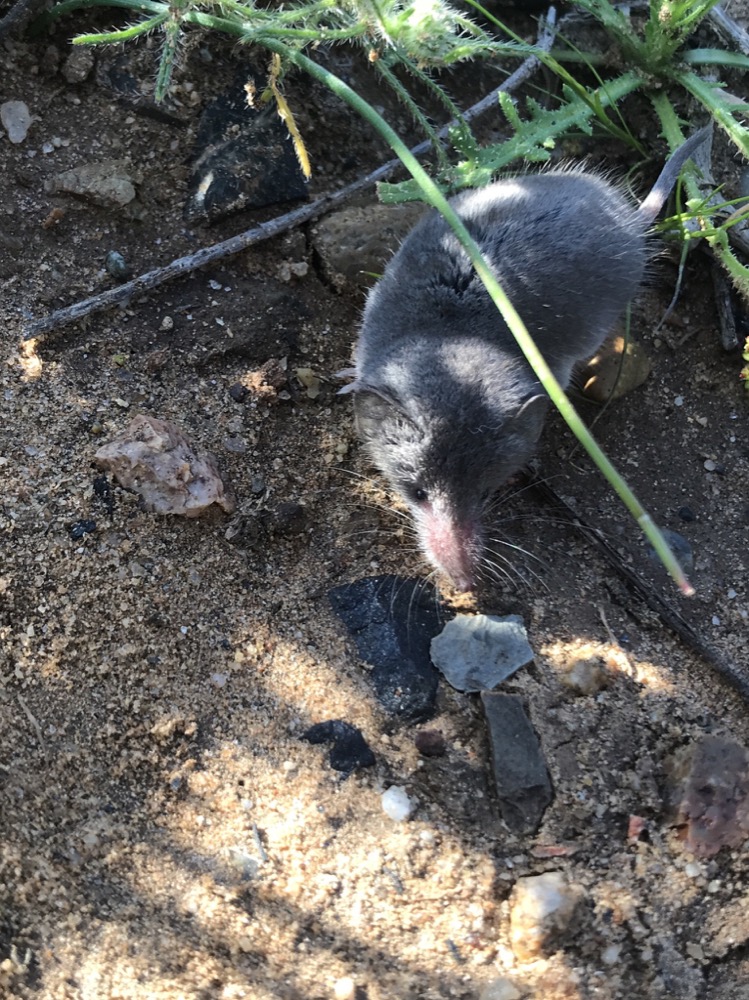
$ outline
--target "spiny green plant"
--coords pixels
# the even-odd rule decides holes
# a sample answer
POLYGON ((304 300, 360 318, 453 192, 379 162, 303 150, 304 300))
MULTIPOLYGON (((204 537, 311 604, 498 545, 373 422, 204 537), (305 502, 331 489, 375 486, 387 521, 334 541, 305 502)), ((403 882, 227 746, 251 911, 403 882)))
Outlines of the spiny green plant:
MULTIPOLYGON (((497 38, 442 0, 310 0, 283 7, 259 7, 236 0, 173 0, 170 5, 156 0, 62 0, 41 23, 83 7, 112 6, 138 11, 144 19, 118 31, 77 36, 75 44, 120 43, 160 29, 164 37, 155 97, 161 100, 168 90, 181 31, 193 26, 220 31, 264 48, 278 57, 271 74, 271 90, 278 104, 282 69, 292 65, 317 78, 373 125, 411 173, 413 181, 379 187, 384 201, 419 197, 441 212, 455 231, 497 307, 556 407, 655 547, 660 558, 685 594, 692 590, 658 528, 584 426, 540 354, 518 314, 494 278, 467 230, 447 201, 446 192, 489 181, 498 171, 518 160, 544 161, 559 138, 572 130, 591 133, 594 122, 626 138, 618 102, 638 90, 649 98, 663 133, 673 150, 684 140, 675 107, 686 92, 702 105, 740 151, 749 157, 749 132, 735 117, 747 107, 727 100, 719 85, 701 78, 695 68, 704 65, 749 69, 749 58, 719 50, 687 50, 687 41, 718 0, 652 0, 649 16, 639 26, 606 0, 582 0, 577 4, 595 18, 616 46, 617 57, 608 67, 598 54, 567 49, 546 53, 525 44, 474 0, 468 0, 503 36, 497 38), (527 99, 525 119, 507 96, 499 100, 513 135, 504 142, 481 147, 433 72, 468 59, 527 56, 532 51, 562 83, 561 98, 549 108, 527 99), (428 175, 395 132, 359 94, 306 53, 314 45, 344 42, 364 48, 368 61, 397 94, 433 140, 440 157, 434 178, 428 175), (450 131, 451 151, 443 154, 432 125, 395 72, 400 66, 435 93, 458 125, 450 131), (593 90, 579 81, 564 64, 583 60, 599 78, 593 90)), ((729 245, 725 228, 704 218, 705 204, 692 177, 686 180, 692 212, 740 290, 749 298, 749 270, 737 260, 729 245)))

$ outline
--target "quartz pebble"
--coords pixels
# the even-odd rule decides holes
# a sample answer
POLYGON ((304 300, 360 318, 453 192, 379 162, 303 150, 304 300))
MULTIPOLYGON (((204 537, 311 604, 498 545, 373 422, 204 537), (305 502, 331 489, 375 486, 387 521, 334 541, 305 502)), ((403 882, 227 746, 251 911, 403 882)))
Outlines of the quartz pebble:
POLYGON ((354 980, 350 977, 346 976, 337 980, 334 986, 333 993, 334 1000, 353 1000, 356 994, 356 986, 354 980))
POLYGON ((190 517, 198 516, 215 503, 229 513, 233 511, 235 503, 232 492, 222 480, 214 459, 210 454, 196 451, 188 440, 174 424, 151 416, 139 415, 115 438, 96 452, 95 462, 111 472, 122 487, 140 493, 144 509, 160 514, 175 514, 190 517))
POLYGON ((539 875, 520 878, 513 889, 510 901, 510 941, 515 956, 522 961, 530 961, 556 948, 560 940, 571 927, 575 912, 583 896, 583 888, 569 883, 561 872, 549 872, 539 875))
POLYGON ((391 786, 381 795, 382 806, 384 811, 388 817, 395 821, 400 822, 407 820, 414 810, 414 804, 405 791, 405 789, 399 786, 391 786))

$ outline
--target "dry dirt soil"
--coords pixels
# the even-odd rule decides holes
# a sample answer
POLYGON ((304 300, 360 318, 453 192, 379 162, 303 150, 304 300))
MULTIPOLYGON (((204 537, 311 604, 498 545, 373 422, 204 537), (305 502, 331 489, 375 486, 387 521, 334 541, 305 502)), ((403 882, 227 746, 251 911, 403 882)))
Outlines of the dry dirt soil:
MULTIPOLYGON (((0 141, 0 970, 0 994, 20 998, 198 998, 414 1000, 491 997, 748 1000, 749 996, 749 859, 741 845, 701 859, 688 853, 663 804, 671 757, 711 733, 749 745, 748 705, 629 591, 586 541, 538 501, 522 494, 504 510, 508 540, 529 550, 502 585, 471 602, 446 592, 448 606, 523 614, 537 661, 505 686, 524 697, 547 759, 556 796, 535 836, 513 836, 499 820, 481 704, 441 683, 436 717, 423 725, 392 720, 379 707, 353 645, 331 612, 327 590, 375 573, 425 572, 354 438, 350 400, 337 394, 334 373, 348 363, 363 295, 332 280, 316 249, 314 227, 303 228, 20 348, 27 322, 115 284, 103 264, 112 249, 138 274, 281 213, 283 205, 236 215, 208 229, 186 223, 182 213, 190 153, 201 108, 229 84, 243 56, 235 47, 196 38, 178 71, 170 108, 180 127, 123 104, 96 76, 70 84, 60 72, 81 19, 38 41, 6 41, 0 52, 0 97, 26 102, 35 118, 25 142, 0 141), (145 512, 134 494, 103 482, 93 454, 140 412, 175 422, 198 448, 213 452, 237 496, 238 511, 190 520, 145 512), (509 946, 510 895, 519 877, 561 871, 585 899, 559 944, 525 962, 509 946), (49 192, 48 181, 64 169, 117 158, 136 181, 137 199, 123 209, 49 192), (340 718, 362 729, 378 763, 345 779, 330 767, 326 749, 299 739, 309 724, 340 718), (572 662, 592 655, 606 674, 602 689, 578 695, 562 683, 572 662), (379 796, 390 785, 403 786, 417 807, 405 823, 386 817, 379 796), (445 756, 421 757, 413 740, 423 728, 442 731, 445 756), (273 388, 257 373, 274 358, 285 375, 273 388), (322 381, 314 399, 295 373, 310 368, 322 381), (297 517, 269 516, 282 504, 304 505, 297 517)), ((694 556, 695 598, 683 600, 650 560, 625 513, 558 420, 550 419, 540 459, 556 490, 610 539, 707 641, 748 676, 749 437, 740 356, 720 348, 708 258, 697 251, 687 263, 683 292, 670 323, 653 333, 673 290, 676 268, 664 256, 634 308, 634 333, 645 344, 654 368, 645 384, 598 415, 596 434, 657 521, 686 537, 694 556)), ((341 186, 387 159, 387 150, 330 95, 298 78, 287 85, 313 156, 312 195, 341 186)), ((342 50, 335 68, 360 75, 359 86, 409 135, 404 115, 342 50)), ((460 98, 469 104, 493 79, 473 72, 460 98)), ((715 170, 731 191, 740 164, 724 157, 715 170)))

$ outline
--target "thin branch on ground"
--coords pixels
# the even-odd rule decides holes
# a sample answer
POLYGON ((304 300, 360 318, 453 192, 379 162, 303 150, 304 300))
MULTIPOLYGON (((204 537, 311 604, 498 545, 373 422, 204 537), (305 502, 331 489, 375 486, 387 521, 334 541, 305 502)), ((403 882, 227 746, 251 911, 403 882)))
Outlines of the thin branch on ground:
POLYGON ((663 624, 678 636, 699 656, 708 663, 721 678, 740 694, 744 701, 749 702, 749 678, 719 651, 707 641, 666 601, 644 580, 628 566, 616 550, 597 529, 590 525, 545 482, 535 476, 531 481, 531 485, 547 504, 564 517, 589 541, 595 545, 608 563, 612 566, 634 593, 653 611, 658 615, 663 624))
MULTIPOLYGON (((28 325, 23 341, 36 340, 68 324, 119 305, 126 305, 134 298, 171 280, 233 255, 312 220, 329 211, 388 176, 401 165, 400 159, 394 158, 362 178, 339 190, 219 243, 173 261, 167 265, 145 273, 121 285, 56 311, 28 325)), ((540 64, 535 55, 525 60, 502 84, 464 113, 464 121, 470 121, 496 104, 499 92, 511 92, 527 80, 540 64)), ((554 7, 550 7, 540 30, 537 47, 549 52, 555 36, 556 12, 554 7)), ((412 154, 421 157, 432 148, 432 142, 427 140, 414 147, 412 154)), ((458 122, 452 121, 439 130, 438 137, 443 139, 458 122)))

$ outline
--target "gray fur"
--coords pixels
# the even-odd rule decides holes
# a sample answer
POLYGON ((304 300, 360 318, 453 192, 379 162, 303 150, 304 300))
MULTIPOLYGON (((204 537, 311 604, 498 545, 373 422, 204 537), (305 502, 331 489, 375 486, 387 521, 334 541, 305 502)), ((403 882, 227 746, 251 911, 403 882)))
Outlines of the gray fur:
MULTIPOLYGON (((355 354, 355 381, 345 389, 353 392, 357 429, 376 464, 405 499, 412 511, 425 555, 463 589, 474 586, 484 551, 483 510, 494 492, 533 455, 549 400, 489 297, 463 248, 440 215, 432 212, 415 226, 368 297, 355 354)), ((592 355, 612 329, 641 282, 648 257, 647 229, 668 195, 687 157, 707 136, 703 129, 673 155, 640 210, 606 180, 582 170, 557 170, 505 180, 457 196, 451 200, 560 383, 567 387, 574 364, 592 355)))

